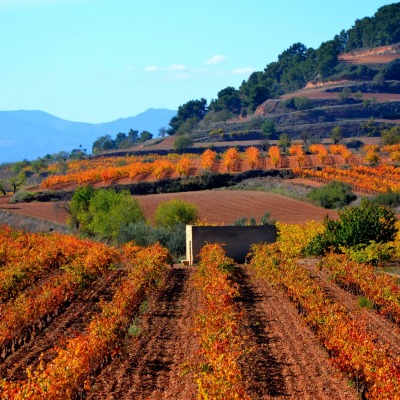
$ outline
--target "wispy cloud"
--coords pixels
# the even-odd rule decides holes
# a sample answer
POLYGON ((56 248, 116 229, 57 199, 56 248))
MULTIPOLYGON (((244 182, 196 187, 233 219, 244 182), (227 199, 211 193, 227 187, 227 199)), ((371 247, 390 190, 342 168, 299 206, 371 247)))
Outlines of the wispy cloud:
POLYGON ((175 64, 171 65, 168 69, 168 70, 173 72, 180 71, 184 71, 188 69, 185 65, 181 64, 175 64))
POLYGON ((204 62, 204 64, 208 65, 212 65, 219 64, 225 61, 226 59, 226 57, 222 55, 218 54, 213 56, 204 62))
POLYGON ((152 66, 148 66, 143 69, 147 72, 157 72, 162 71, 165 69, 162 67, 156 66, 154 65, 150 65, 152 66))
POLYGON ((161 73, 167 80, 186 80, 197 77, 204 76, 222 76, 231 74, 238 75, 248 75, 256 70, 252 67, 243 67, 229 70, 227 69, 222 69, 219 67, 213 68, 212 65, 216 65, 223 62, 226 58, 221 55, 215 55, 205 62, 207 64, 211 67, 199 68, 190 68, 183 64, 177 63, 166 66, 154 65, 150 65, 144 68, 144 71, 148 73, 161 73))
POLYGON ((165 67, 153 65, 148 66, 143 69, 147 72, 170 72, 175 73, 173 72, 185 71, 189 69, 184 65, 182 64, 172 64, 171 66, 165 67))
POLYGON ((230 71, 232 75, 233 74, 250 74, 256 70, 252 67, 243 67, 241 68, 237 68, 230 71))

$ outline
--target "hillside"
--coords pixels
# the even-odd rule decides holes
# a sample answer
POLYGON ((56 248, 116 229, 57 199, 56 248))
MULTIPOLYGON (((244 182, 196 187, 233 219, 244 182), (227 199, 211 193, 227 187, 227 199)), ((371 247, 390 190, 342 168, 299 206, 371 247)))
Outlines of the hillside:
MULTIPOLYGON (((400 123, 400 73, 395 73, 391 79, 368 79, 352 75, 332 78, 325 81, 311 80, 301 89, 267 99, 256 108, 253 114, 245 117, 240 116, 222 121, 213 121, 211 113, 201 121, 192 129, 191 134, 197 144, 204 142, 243 141, 244 146, 247 140, 263 140, 262 124, 267 119, 272 121, 276 129, 276 134, 269 139, 277 139, 281 133, 288 133, 292 139, 300 139, 306 131, 313 138, 328 138, 334 126, 340 126, 345 137, 369 136, 368 125, 372 123, 378 132, 400 123)), ((400 44, 391 46, 381 47, 339 55, 340 63, 345 68, 373 66, 381 71, 388 71, 400 58, 400 44)))
POLYGON ((262 125, 269 118, 274 125, 273 134, 267 139, 277 139, 282 132, 297 140, 304 132, 313 139, 328 137, 333 127, 340 126, 345 137, 358 136, 371 133, 362 131, 366 123, 374 123, 375 134, 397 123, 400 118, 399 109, 400 92, 399 88, 400 72, 400 2, 378 8, 373 17, 358 18, 350 29, 344 29, 330 40, 324 42, 317 48, 309 48, 301 42, 295 43, 278 55, 277 60, 267 64, 263 70, 254 72, 237 88, 229 86, 220 90, 215 98, 208 103, 204 98, 189 101, 178 107, 177 115, 171 119, 168 133, 172 135, 189 135, 197 142, 214 142, 238 140, 257 140, 264 139, 262 125))

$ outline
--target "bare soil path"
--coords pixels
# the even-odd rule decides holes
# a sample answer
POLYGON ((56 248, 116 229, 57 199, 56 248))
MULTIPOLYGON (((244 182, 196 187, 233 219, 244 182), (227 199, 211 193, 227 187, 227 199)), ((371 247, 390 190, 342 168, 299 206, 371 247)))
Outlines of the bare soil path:
POLYGON ((55 346, 62 346, 68 338, 72 338, 78 333, 83 331, 89 323, 92 317, 101 310, 99 303, 102 300, 107 301, 111 300, 114 291, 119 279, 122 275, 122 270, 116 270, 110 272, 107 276, 97 281, 89 288, 80 294, 65 311, 58 315, 50 324, 46 329, 33 335, 30 341, 17 350, 0 364, 0 378, 6 378, 9 380, 20 380, 26 378, 26 368, 29 366, 34 367, 38 365, 41 356, 46 363, 56 356, 55 346))
POLYGON ((121 354, 108 365, 96 379, 96 383, 92 392, 88 395, 88 399, 133 399, 137 400, 152 399, 164 399, 185 400, 196 399, 197 390, 190 373, 181 377, 185 363, 196 350, 192 339, 193 335, 191 323, 196 305, 197 297, 195 292, 190 283, 192 269, 175 266, 169 273, 164 290, 149 304, 149 312, 143 316, 139 325, 141 332, 137 338, 128 335, 125 346, 121 354))
POLYGON ((244 334, 248 337, 246 346, 252 350, 243 361, 243 370, 247 385, 247 390, 252 399, 282 399, 323 400, 327 399, 344 400, 357 399, 357 394, 354 388, 349 386, 346 378, 333 367, 326 352, 298 314, 293 304, 281 294, 266 283, 256 279, 252 271, 245 267, 238 267, 241 296, 239 303, 244 314, 244 334))
POLYGON ((329 275, 326 271, 317 269, 317 264, 318 260, 308 259, 301 261, 312 274, 313 277, 323 289, 327 295, 335 301, 344 306, 349 312, 352 317, 365 323, 367 329, 379 344, 383 346, 388 345, 390 353, 395 357, 400 357, 400 331, 399 327, 372 309, 364 308, 360 307, 358 303, 358 297, 342 289, 329 278, 329 275))
MULTIPOLYGON (((331 364, 327 354, 297 312, 295 306, 280 293, 264 282, 256 279, 251 270, 243 266, 237 266, 237 273, 241 293, 237 301, 238 308, 243 312, 242 331, 246 338, 245 347, 250 350, 241 361, 247 390, 252 399, 318 399, 357 400, 355 389, 349 386, 347 381, 331 364)), ((198 349, 194 339, 192 324, 197 308, 198 299, 196 289, 192 286, 191 277, 195 267, 183 267, 176 264, 169 272, 162 288, 149 299, 138 318, 131 324, 139 329, 138 333, 128 334, 119 352, 94 380, 93 387, 87 395, 87 399, 189 400, 198 398, 193 374, 186 367, 198 349)), ((40 333, 29 343, 18 350, 0 365, 0 376, 10 379, 24 379, 26 365, 36 366, 40 354, 44 352, 46 361, 55 356, 54 346, 62 345, 63 341, 84 329, 94 313, 99 311, 99 298, 109 300, 122 272, 114 271, 84 293, 63 313, 56 318, 48 329, 40 333)))

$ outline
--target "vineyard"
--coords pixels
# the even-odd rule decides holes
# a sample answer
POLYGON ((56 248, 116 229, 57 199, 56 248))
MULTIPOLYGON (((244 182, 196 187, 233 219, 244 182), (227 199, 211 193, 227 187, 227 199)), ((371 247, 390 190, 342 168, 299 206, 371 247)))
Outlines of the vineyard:
POLYGON ((70 161, 66 172, 62 174, 57 173, 57 164, 48 166, 49 176, 42 181, 40 188, 53 190, 72 189, 89 184, 96 187, 109 186, 117 184, 127 184, 165 179, 187 178, 208 173, 228 173, 233 174, 253 170, 291 169, 297 177, 324 183, 334 180, 339 180, 350 184, 356 191, 367 194, 382 193, 388 190, 399 191, 399 173, 396 163, 400 158, 400 149, 398 145, 385 146, 365 145, 361 151, 354 153, 345 146, 340 144, 333 145, 312 144, 305 153, 303 145, 294 144, 283 154, 278 146, 271 146, 268 151, 264 152, 255 147, 249 147, 243 153, 234 148, 229 148, 222 154, 207 148, 201 155, 189 154, 179 154, 140 156, 112 157, 70 161))
POLYGON ((390 165, 382 164, 375 167, 367 166, 351 166, 347 168, 324 167, 324 168, 318 170, 308 169, 296 170, 297 176, 307 179, 315 180, 322 183, 326 183, 333 180, 341 181, 350 184, 354 190, 364 193, 384 193, 390 190, 393 191, 400 191, 400 171, 397 167, 390 165))
POLYGON ((310 146, 310 154, 305 154, 299 144, 290 147, 288 155, 283 154, 277 146, 272 146, 266 154, 255 147, 248 147, 245 152, 240 152, 234 148, 228 148, 224 153, 220 154, 210 149, 205 150, 201 155, 185 154, 181 155, 171 154, 164 156, 157 155, 98 158, 89 160, 71 161, 67 163, 67 171, 62 174, 57 173, 57 164, 49 165, 47 172, 51 174, 41 183, 41 189, 52 189, 75 188, 81 185, 88 184, 100 186, 109 186, 118 182, 131 183, 145 181, 155 181, 161 179, 197 176, 206 172, 221 173, 235 173, 258 169, 297 168, 307 168, 328 165, 334 165, 359 164, 363 162, 361 158, 350 152, 344 145, 331 145, 328 149, 321 145, 310 146))
MULTIPOLYGON (((321 259, 301 259, 302 250, 316 233, 324 229, 321 223, 309 222, 304 225, 278 223, 280 235, 277 243, 254 245, 247 265, 237 265, 227 257, 221 244, 206 245, 201 251, 199 265, 190 268, 172 264, 168 252, 158 245, 143 248, 130 243, 117 248, 67 235, 28 233, 2 226, 0 238, 0 383, 2 399, 150 399, 258 399, 281 398, 356 399, 360 396, 370 399, 400 399, 400 288, 396 278, 382 273, 372 266, 355 262, 345 255, 328 255, 321 259), (360 307, 359 297, 366 299, 372 307, 360 307)), ((397 255, 400 245, 397 237, 392 245, 397 255)))

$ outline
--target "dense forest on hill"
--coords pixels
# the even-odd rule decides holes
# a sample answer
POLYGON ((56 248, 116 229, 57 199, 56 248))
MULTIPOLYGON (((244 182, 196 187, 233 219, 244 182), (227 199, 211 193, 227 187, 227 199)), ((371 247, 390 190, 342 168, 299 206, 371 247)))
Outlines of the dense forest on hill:
POLYGON ((278 56, 278 60, 267 65, 263 71, 257 71, 251 74, 247 80, 243 81, 239 88, 227 87, 218 92, 217 98, 212 100, 208 105, 206 99, 191 100, 179 107, 176 116, 171 119, 168 133, 172 135, 190 133, 199 121, 207 118, 209 122, 224 121, 239 116, 245 117, 254 113, 257 107, 269 99, 275 97, 301 89, 310 81, 323 81, 345 79, 374 80, 398 79, 400 75, 400 63, 398 59, 384 66, 378 65, 352 65, 339 62, 339 54, 368 47, 393 44, 400 41, 400 2, 379 8, 373 17, 367 17, 355 21, 354 26, 347 30, 343 30, 331 40, 322 43, 318 49, 308 48, 300 42, 295 43, 278 56))

